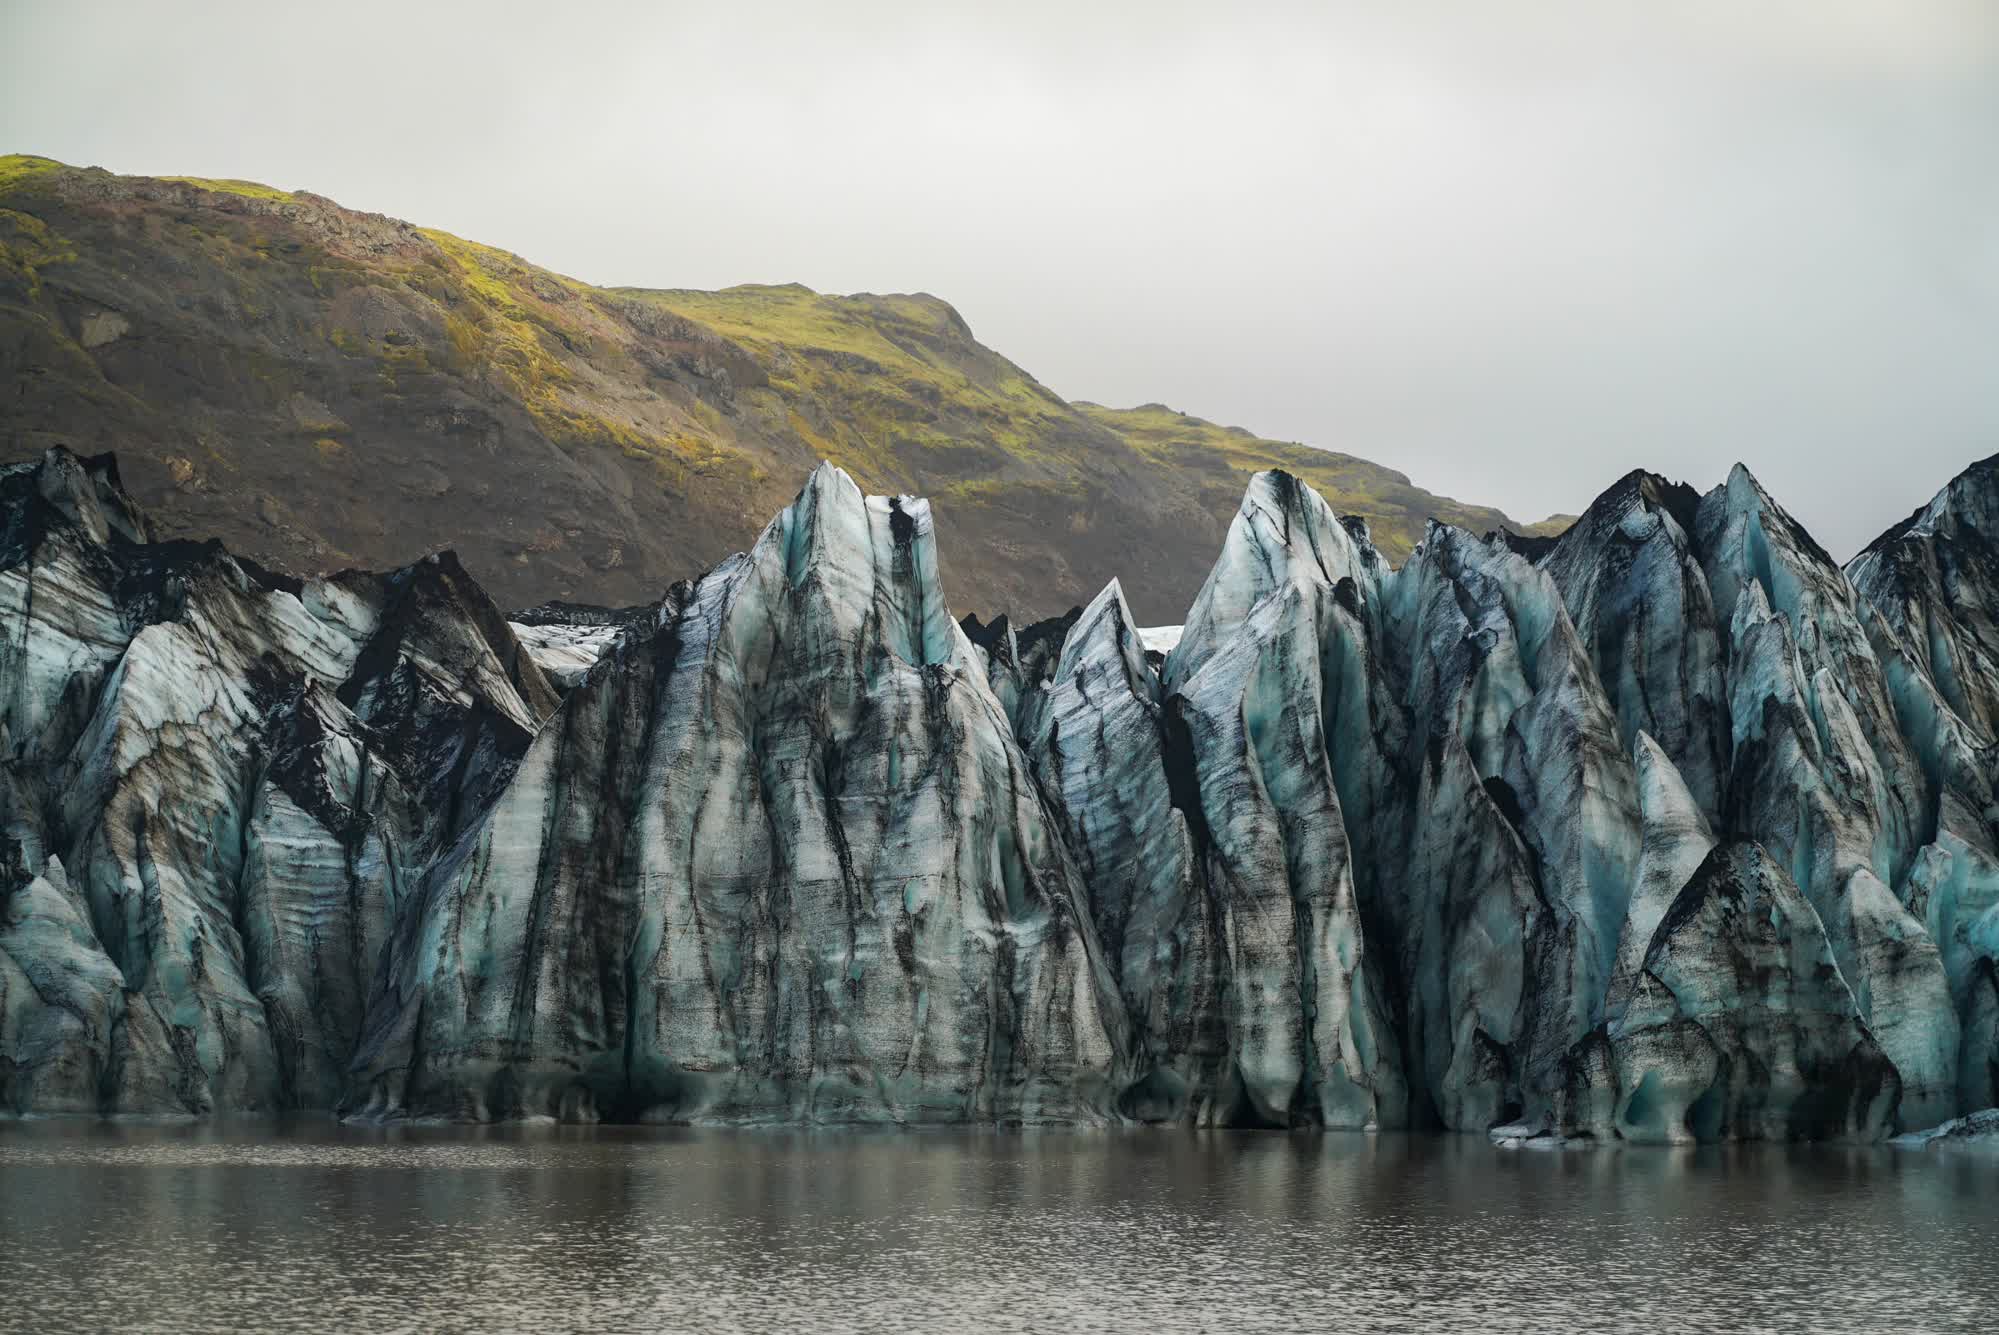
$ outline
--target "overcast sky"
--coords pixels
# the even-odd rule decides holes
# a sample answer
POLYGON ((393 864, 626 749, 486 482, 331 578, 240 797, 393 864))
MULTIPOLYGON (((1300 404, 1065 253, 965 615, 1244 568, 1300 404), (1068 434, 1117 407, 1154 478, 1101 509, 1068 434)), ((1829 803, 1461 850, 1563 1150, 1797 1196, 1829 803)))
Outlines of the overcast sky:
POLYGON ((793 279, 825 291, 929 290, 954 302, 979 336, 1066 396, 1123 405, 1147 401, 1392 463, 1430 488, 1530 518, 1580 507, 1624 470, 1643 464, 1707 488, 1741 458, 1842 558, 1999 442, 1999 4, 1992 0, 1548 0, 1368 3, 748 3, 187 3, 0 0, 0 146, 128 172, 249 177, 449 229, 593 282, 699 287, 793 279))

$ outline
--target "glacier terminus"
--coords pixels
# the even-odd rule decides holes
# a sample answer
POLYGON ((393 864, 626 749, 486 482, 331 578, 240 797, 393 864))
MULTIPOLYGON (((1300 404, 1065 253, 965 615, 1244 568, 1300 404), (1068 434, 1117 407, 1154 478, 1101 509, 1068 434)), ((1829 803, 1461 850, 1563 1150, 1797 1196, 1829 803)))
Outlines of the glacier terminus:
POLYGON ((1999 1097, 1999 457, 1974 465, 1842 569, 1743 467, 1705 494, 1645 472, 1623 478, 1556 540, 1432 527, 1399 569, 1308 486, 1279 471, 1254 475, 1208 580, 1178 628, 1139 627, 1117 582, 1067 617, 1027 625, 954 618, 942 595, 931 506, 915 497, 872 497, 826 464, 751 547, 645 607, 500 609, 448 552, 389 573, 292 578, 205 543, 155 541, 110 459, 56 451, 0 474, 0 1113, 337 1112, 350 1118, 618 1122, 1109 1124, 1455 1130, 1568 1144, 1808 1139, 1872 1142, 1974 1118, 1999 1097))

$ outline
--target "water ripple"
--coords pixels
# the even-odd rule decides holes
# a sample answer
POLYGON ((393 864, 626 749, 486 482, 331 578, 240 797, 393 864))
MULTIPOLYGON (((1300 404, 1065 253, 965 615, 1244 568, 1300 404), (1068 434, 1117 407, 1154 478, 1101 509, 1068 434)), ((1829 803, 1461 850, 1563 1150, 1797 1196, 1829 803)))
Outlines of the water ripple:
POLYGON ((1339 1330, 1945 1330, 1986 1328, 1999 1296, 1991 1238, 1999 1207, 1999 1163, 1961 1156, 1783 1146, 1518 1155, 1470 1138, 1158 1133, 797 1133, 535 1127, 494 1129, 51 1122, 0 1125, 0 1329, 539 1329, 1048 1331, 1339 1330))

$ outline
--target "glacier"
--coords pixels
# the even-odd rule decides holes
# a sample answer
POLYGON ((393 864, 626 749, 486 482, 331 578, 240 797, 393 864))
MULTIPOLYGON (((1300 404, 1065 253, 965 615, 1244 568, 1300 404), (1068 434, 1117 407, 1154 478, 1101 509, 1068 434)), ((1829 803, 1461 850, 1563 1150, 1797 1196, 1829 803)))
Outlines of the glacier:
POLYGON ((1474 534, 1436 523, 1400 569, 1305 484, 1276 471, 1253 476, 1208 580, 1178 627, 1140 627, 1115 580, 1086 607, 1034 624, 954 618, 941 595, 933 511, 917 497, 874 497, 825 464, 749 550, 633 609, 556 604, 504 614, 449 552, 397 571, 293 578, 204 543, 156 541, 109 458, 56 451, 0 472, 0 1115, 333 1111, 352 1118, 657 1122, 1103 1124, 1457 1130, 1544 1145, 1904 1137, 1999 1104, 1999 457, 1974 465, 1842 569, 1743 467, 1706 493, 1640 471, 1618 481, 1559 539, 1474 534))

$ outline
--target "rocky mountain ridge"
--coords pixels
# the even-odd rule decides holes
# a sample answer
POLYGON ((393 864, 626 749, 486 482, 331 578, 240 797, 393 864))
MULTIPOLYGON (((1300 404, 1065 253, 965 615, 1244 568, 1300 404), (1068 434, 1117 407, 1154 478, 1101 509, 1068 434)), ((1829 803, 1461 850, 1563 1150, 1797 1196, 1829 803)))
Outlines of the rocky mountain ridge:
POLYGON ((928 494, 946 520, 947 594, 963 609, 1040 616, 1086 601, 1115 573, 1146 616, 1165 621, 1187 606, 1251 472, 1284 467, 1372 522, 1385 552, 1400 560, 1433 515, 1481 531, 1517 527, 1502 513, 1426 493, 1398 472, 1360 458, 1256 437, 1153 404, 1124 411, 1066 402, 975 337, 951 305, 927 294, 827 296, 793 284, 702 292, 593 287, 451 234, 341 207, 325 197, 237 181, 127 177, 19 155, 0 157, 0 463, 32 459, 54 444, 86 456, 116 449, 126 481, 167 537, 223 538, 234 551, 303 579, 347 566, 392 567, 449 546, 505 606, 585 598, 633 604, 745 547, 821 458, 838 463, 870 491, 928 494))
POLYGON ((750 547, 642 609, 543 607, 511 624, 448 555, 389 574, 290 580, 210 545, 154 541, 110 462, 56 451, 0 474, 0 825, 9 851, 0 922, 0 1105, 23 1113, 335 1109, 354 1116, 657 1121, 1167 1123, 1222 1126, 1433 1127, 1593 1142, 1788 1138, 1877 1140, 1999 1104, 1999 753, 1988 727, 1999 691, 1981 636, 1991 614, 1992 461, 1973 467, 1843 573, 1743 468, 1704 496, 1646 473, 1624 478, 1553 544, 1433 526, 1399 569, 1297 477, 1257 473, 1171 649, 1152 650, 1118 582, 1068 617, 1029 627, 951 619, 933 513, 921 499, 871 496, 827 464, 750 547))

